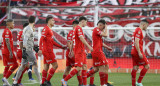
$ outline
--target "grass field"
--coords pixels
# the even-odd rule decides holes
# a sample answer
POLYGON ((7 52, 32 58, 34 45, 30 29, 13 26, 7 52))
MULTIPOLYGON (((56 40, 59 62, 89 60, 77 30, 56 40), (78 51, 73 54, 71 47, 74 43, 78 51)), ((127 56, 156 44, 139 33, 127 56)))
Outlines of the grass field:
MULTIPOLYGON (((113 85, 116 86, 131 86, 131 77, 129 73, 128 74, 126 73, 110 73, 109 76, 109 81, 115 82, 114 83, 113 85)), ((143 80, 143 85, 146 86, 160 86, 160 74, 147 74, 143 80)), ((51 80, 52 85, 55 86, 61 86, 60 80, 62 79, 63 73, 56 73, 51 80)), ((28 76, 26 73, 23 78, 22 82, 24 85, 25 86, 39 86, 39 84, 37 83, 35 83, 28 81, 28 76)), ((78 82, 75 76, 70 80, 68 81, 68 85, 71 86, 78 86, 78 82)), ((98 86, 100 86, 100 82, 98 74, 96 74, 95 77, 95 84, 98 86)), ((12 80, 13 74, 9 79, 10 85, 13 81, 12 80)), ((2 81, 0 81, 0 86, 2 86, 2 81)), ((33 74, 33 76, 36 80, 35 74, 33 74)), ((2 78, 2 74, 0 74, 0 78, 2 78)), ((138 77, 139 73, 138 75, 137 73, 137 79, 138 77)), ((88 78, 88 82, 89 84, 89 80, 88 78)))

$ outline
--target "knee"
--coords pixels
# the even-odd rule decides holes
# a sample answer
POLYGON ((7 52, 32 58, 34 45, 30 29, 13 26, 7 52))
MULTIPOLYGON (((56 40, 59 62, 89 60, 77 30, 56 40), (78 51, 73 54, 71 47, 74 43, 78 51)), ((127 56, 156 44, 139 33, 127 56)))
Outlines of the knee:
POLYGON ((87 70, 87 65, 83 65, 83 70, 87 70))
POLYGON ((150 67, 149 63, 148 65, 145 66, 146 69, 149 69, 150 67))
POLYGON ((58 64, 57 64, 53 66, 53 69, 57 69, 58 68, 58 64))

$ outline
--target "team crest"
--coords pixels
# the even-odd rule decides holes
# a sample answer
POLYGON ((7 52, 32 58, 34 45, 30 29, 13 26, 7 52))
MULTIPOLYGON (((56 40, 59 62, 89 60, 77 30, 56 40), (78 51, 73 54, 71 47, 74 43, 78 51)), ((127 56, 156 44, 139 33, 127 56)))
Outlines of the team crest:
POLYGON ((140 31, 137 33, 140 34, 140 31))
POLYGON ((99 31, 99 29, 96 30, 99 31))
POLYGON ((9 32, 6 32, 6 34, 9 34, 9 32))
POLYGON ((80 31, 80 29, 77 30, 80 31))
POLYGON ((72 34, 69 35, 72 36, 72 34))
POLYGON ((45 30, 46 29, 42 30, 45 31, 45 30))

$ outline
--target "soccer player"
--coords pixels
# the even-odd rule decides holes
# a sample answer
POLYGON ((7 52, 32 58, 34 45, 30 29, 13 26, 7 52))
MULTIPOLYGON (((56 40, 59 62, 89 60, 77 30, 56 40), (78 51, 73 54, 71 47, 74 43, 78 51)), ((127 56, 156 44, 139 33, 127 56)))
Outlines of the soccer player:
POLYGON ((41 77, 38 71, 38 67, 36 58, 33 50, 34 46, 34 38, 33 31, 35 22, 35 18, 34 16, 30 16, 28 20, 29 20, 29 25, 24 28, 23 33, 23 48, 22 53, 23 51, 22 56, 22 60, 21 65, 18 70, 17 73, 17 74, 13 83, 13 86, 18 86, 18 83, 17 82, 21 75, 23 70, 25 69, 29 61, 29 65, 32 65, 34 67, 34 71, 38 79, 38 80, 40 84, 41 78, 41 77))
POLYGON ((52 27, 53 27, 55 22, 52 16, 48 16, 46 19, 47 26, 44 27, 42 31, 42 36, 41 36, 39 45, 40 49, 39 54, 41 54, 42 53, 44 57, 44 68, 42 72, 42 81, 41 86, 52 86, 50 82, 51 79, 55 72, 58 67, 58 64, 55 58, 56 58, 54 53, 53 50, 53 46, 56 46, 60 48, 64 49, 67 47, 63 45, 61 45, 56 42, 55 41, 53 37, 54 36, 53 34, 52 27), (51 63, 52 67, 51 69, 50 67, 49 74, 46 73, 48 73, 48 70, 51 63), (48 77, 46 76, 48 75, 48 77))
POLYGON ((112 85, 108 83, 108 68, 109 70, 108 62, 104 53, 103 52, 102 47, 104 47, 108 49, 108 50, 112 50, 112 48, 107 46, 107 45, 103 43, 102 38, 102 37, 106 37, 108 36, 107 31, 107 26, 105 20, 99 20, 97 24, 98 25, 97 27, 93 29, 92 35, 93 45, 93 52, 90 54, 92 54, 93 64, 94 68, 90 70, 87 74, 87 78, 88 77, 92 75, 97 72, 99 72, 100 80, 100 82, 101 86, 105 85, 109 86, 113 86, 112 85))
POLYGON ((75 45, 74 44, 75 48, 74 50, 75 58, 75 69, 74 69, 63 79, 61 81, 63 85, 63 86, 67 86, 67 81, 76 74, 80 73, 82 69, 82 73, 83 85, 86 86, 87 84, 87 74, 86 69, 87 71, 86 59, 86 55, 84 45, 85 45, 90 49, 88 50, 93 51, 93 49, 86 41, 84 37, 84 36, 83 32, 82 27, 85 27, 87 24, 87 20, 86 18, 82 16, 82 17, 79 18, 79 25, 74 28, 74 31, 73 42, 75 45))
POLYGON ((131 53, 133 61, 133 69, 131 73, 132 79, 132 86, 143 86, 141 82, 150 66, 149 63, 149 62, 146 57, 143 51, 143 34, 142 30, 146 30, 148 26, 148 22, 147 20, 143 20, 140 22, 140 26, 136 28, 133 34, 132 39, 132 48, 131 53), (138 82, 136 82, 136 73, 139 68, 139 66, 143 66, 144 68, 141 70, 140 75, 138 79, 138 82))
MULTIPOLYGON (((23 40, 23 36, 22 38, 23 31, 19 31, 17 38, 18 39, 17 42, 18 40, 17 45, 17 59, 19 63, 20 64, 21 64, 22 56, 23 40)), ((30 66, 27 64, 26 68, 24 69, 21 76, 18 81, 18 84, 21 86, 23 86, 22 82, 21 84, 21 80, 23 76, 23 74, 24 74, 27 69, 29 72, 28 71, 29 80, 33 80, 31 81, 35 80, 32 78, 32 72, 29 70, 32 70, 29 68, 32 68, 32 65, 30 66)), ((27 25, 28 26, 29 23, 25 23, 23 26, 24 29, 27 25)), ((14 75, 13 79, 14 81, 17 73, 16 71, 15 77, 14 75)))
MULTIPOLYGON (((65 71, 63 75, 63 79, 68 75, 72 67, 74 67, 75 59, 74 55, 74 51, 73 40, 72 42, 73 37, 74 31, 73 32, 74 28, 80 23, 76 20, 75 21, 74 20, 72 24, 73 26, 73 30, 70 31, 67 37, 67 44, 68 48, 66 52, 66 67, 65 71)), ((77 78, 79 82, 79 85, 82 85, 82 78, 80 73, 79 75, 78 73, 77 78)))
POLYGON ((12 29, 14 28, 14 21, 12 19, 8 19, 6 22, 7 27, 8 28, 4 29, 3 35, 2 33, 3 42, 2 49, 3 63, 5 67, 3 74, 3 79, 2 77, 3 85, 6 86, 4 85, 10 86, 10 85, 7 79, 9 78, 11 74, 15 71, 16 68, 17 70, 18 65, 15 55, 13 52, 14 52, 13 47, 14 49, 13 42, 13 38, 11 30, 12 29))

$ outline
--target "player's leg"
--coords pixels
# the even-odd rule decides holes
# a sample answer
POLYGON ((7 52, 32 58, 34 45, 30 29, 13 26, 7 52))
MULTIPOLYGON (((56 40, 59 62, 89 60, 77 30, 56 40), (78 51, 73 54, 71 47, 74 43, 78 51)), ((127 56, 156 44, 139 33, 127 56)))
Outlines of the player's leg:
POLYGON ((98 67, 91 67, 89 71, 87 73, 87 78, 91 76, 100 70, 99 69, 98 67))
POLYGON ((68 75, 72 67, 70 66, 66 66, 63 76, 63 79, 68 75))
POLYGON ((21 82, 23 75, 25 72, 25 70, 26 72, 29 68, 28 64, 24 70, 23 70, 21 75, 19 79, 18 80, 18 84, 21 84, 21 82))
POLYGON ((140 75, 138 79, 138 82, 139 86, 143 86, 141 82, 142 82, 142 80, 150 67, 150 65, 148 63, 147 66, 146 64, 142 70, 141 69, 140 75))
POLYGON ((16 86, 18 84, 18 80, 22 74, 22 73, 26 66, 27 62, 26 60, 22 59, 22 64, 21 65, 18 69, 15 79, 13 83, 13 86, 16 86))
POLYGON ((46 86, 51 86, 51 85, 50 81, 53 76, 55 72, 58 67, 58 63, 56 62, 52 63, 51 62, 52 68, 50 68, 47 79, 45 83, 48 85, 46 86))
POLYGON ((79 72, 77 73, 77 77, 79 84, 79 86, 82 86, 83 84, 83 82, 81 72, 79 72))
POLYGON ((90 82, 89 86, 95 86, 94 83, 94 78, 95 74, 94 73, 91 77, 90 75, 90 82))
POLYGON ((85 64, 83 64, 82 69, 82 73, 83 85, 87 85, 87 65, 85 64))
POLYGON ((42 84, 41 82, 42 86, 46 84, 43 83, 47 80, 47 74, 48 76, 47 72, 48 74, 49 64, 44 64, 44 68, 42 72, 42 84))
MULTIPOLYGON (((80 73, 81 73, 82 68, 82 64, 81 66, 76 66, 65 78, 61 80, 63 86, 67 86, 67 81, 75 75, 75 74, 80 73)), ((80 64, 79 63, 79 65, 80 65, 80 64)))
POLYGON ((2 54, 3 58, 3 65, 6 67, 4 69, 2 81, 4 86, 8 84, 4 81, 6 80, 8 82, 5 77, 6 77, 7 74, 10 67, 11 66, 7 65, 7 60, 4 58, 6 58, 4 54, 2 54))
POLYGON ((33 69, 37 78, 40 84, 41 81, 41 77, 40 74, 38 70, 38 66, 37 62, 36 57, 33 51, 26 51, 27 55, 28 54, 27 58, 29 62, 29 64, 33 66, 33 69))
POLYGON ((132 86, 136 86, 136 75, 137 71, 139 68, 139 66, 135 66, 137 65, 133 66, 132 73, 131 71, 132 81, 132 86))
POLYGON ((33 81, 34 80, 32 76, 32 65, 30 65, 28 71, 28 76, 30 81, 33 81))
POLYGON ((104 83, 108 86, 112 86, 111 83, 108 82, 108 75, 109 65, 107 65, 109 64, 105 65, 105 82, 104 83))
POLYGON ((99 66, 99 73, 100 81, 100 85, 103 86, 105 84, 106 78, 106 73, 105 66, 103 65, 101 66, 99 66))

